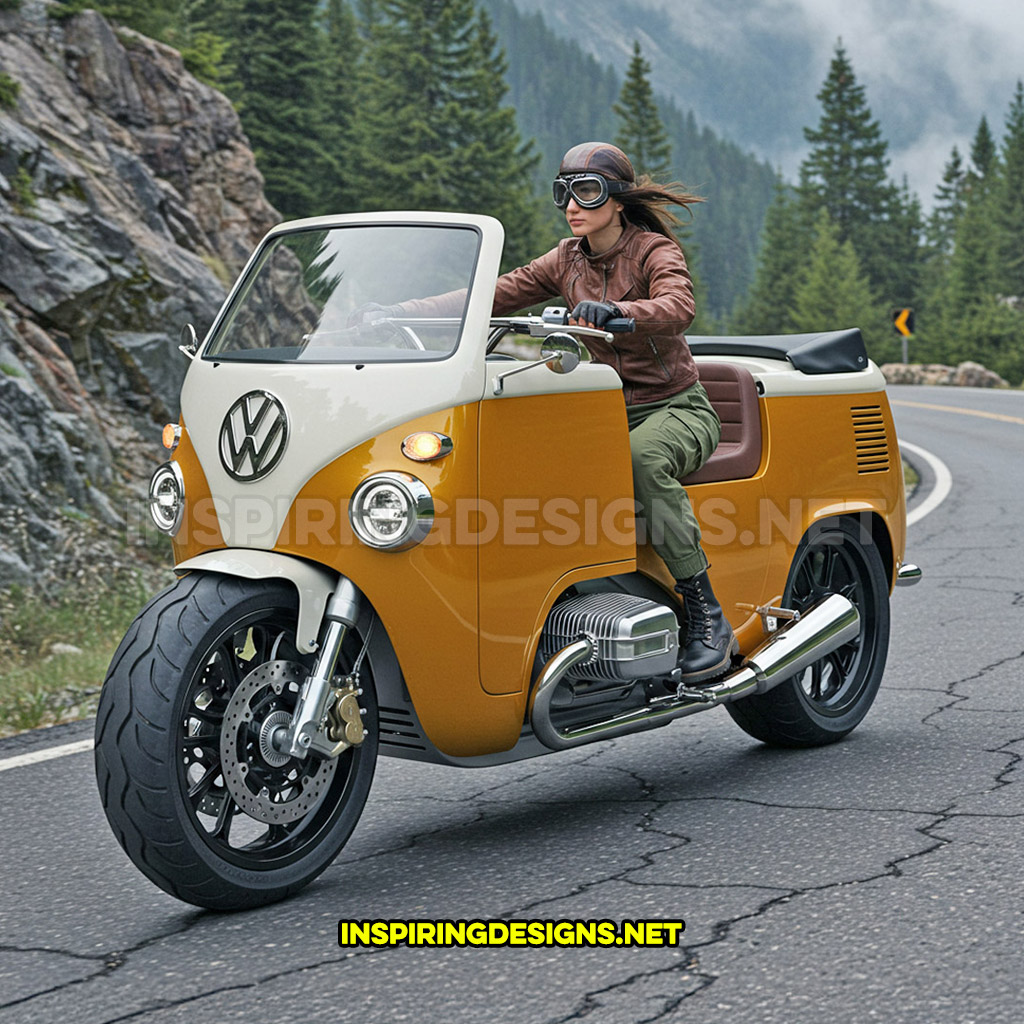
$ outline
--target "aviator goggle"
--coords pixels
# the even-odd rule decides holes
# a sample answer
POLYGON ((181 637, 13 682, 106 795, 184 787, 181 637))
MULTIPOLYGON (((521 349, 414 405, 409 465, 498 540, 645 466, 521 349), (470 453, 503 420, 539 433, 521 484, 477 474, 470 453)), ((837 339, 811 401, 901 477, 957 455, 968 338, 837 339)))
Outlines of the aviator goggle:
POLYGON ((609 195, 624 192, 631 187, 629 183, 621 181, 610 181, 598 174, 579 174, 556 177, 553 182, 553 200, 558 209, 565 209, 572 197, 581 208, 592 209, 602 206, 608 199, 609 195))

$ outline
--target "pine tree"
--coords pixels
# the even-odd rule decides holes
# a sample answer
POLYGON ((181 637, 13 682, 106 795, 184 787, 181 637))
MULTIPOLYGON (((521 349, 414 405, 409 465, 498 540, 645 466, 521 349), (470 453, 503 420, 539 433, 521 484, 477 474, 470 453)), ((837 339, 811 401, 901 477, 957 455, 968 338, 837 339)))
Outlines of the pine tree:
POLYGON ((453 151, 454 174, 466 191, 462 206, 466 211, 489 214, 500 220, 505 228, 503 268, 525 264, 552 240, 543 227, 547 208, 534 193, 533 174, 540 159, 532 141, 521 141, 514 108, 502 105, 508 89, 505 79, 507 62, 504 52, 498 48, 489 17, 480 11, 473 34, 475 56, 466 85, 464 115, 455 127, 453 151))
POLYGON ((990 182, 992 174, 997 165, 998 159, 995 142, 985 116, 982 117, 973 140, 970 154, 973 167, 969 177, 974 185, 978 182, 990 182))
POLYGON ((889 187, 882 209, 881 219, 873 224, 869 244, 863 257, 858 249, 858 254, 876 292, 889 306, 912 306, 919 292, 923 252, 922 243, 924 228, 923 216, 919 199, 911 193, 905 176, 900 186, 889 187), (874 262, 874 277, 868 262, 869 258, 874 262))
POLYGON ((886 155, 887 145, 866 103, 864 87, 858 84, 851 64, 840 42, 836 48, 825 83, 817 96, 823 108, 817 129, 804 128, 804 136, 812 148, 800 167, 800 193, 806 207, 816 211, 824 206, 843 240, 852 238, 864 221, 877 218, 880 196, 886 188, 888 160, 886 155))
POLYGON ((917 263, 920 213, 906 190, 902 191, 887 178, 887 144, 866 102, 864 89, 858 82, 841 42, 837 46, 825 83, 818 94, 823 110, 817 129, 804 128, 805 137, 812 149, 801 165, 799 191, 803 208, 810 222, 823 207, 838 231, 840 241, 851 241, 874 288, 892 300, 906 301, 914 286, 912 270, 917 263))
POLYGON ((958 339, 965 338, 979 312, 995 295, 997 276, 991 196, 983 192, 972 191, 957 225, 953 250, 942 283, 937 304, 946 358, 980 358, 976 355, 967 356, 957 344, 958 339))
POLYGON ((229 54, 236 70, 229 91, 240 104, 242 123, 264 177, 267 199, 287 217, 301 217, 314 213, 318 204, 317 168, 321 166, 321 148, 317 140, 321 125, 317 90, 323 68, 323 43, 316 21, 319 0, 241 0, 234 24, 229 54))
POLYGON ((920 298, 915 301, 917 323, 914 342, 915 361, 940 362, 947 358, 947 337, 942 326, 943 294, 954 250, 956 236, 966 208, 967 196, 967 172, 958 147, 954 146, 944 169, 942 179, 936 189, 933 208, 926 225, 927 245, 922 253, 920 298))
POLYGON ((240 0, 176 0, 174 24, 160 37, 180 51, 186 68, 199 79, 218 88, 223 88, 230 80, 234 70, 228 56, 229 40, 240 0))
POLYGON ((1018 80, 1014 96, 1007 114, 1005 132, 1002 143, 1000 167, 1001 173, 995 189, 995 216, 1000 265, 999 288, 1003 295, 1024 299, 1024 83, 1018 80))
POLYGON ((364 89, 359 146, 364 208, 436 209, 488 213, 502 221, 506 230, 505 264, 523 262, 537 253, 540 204, 533 192, 531 172, 537 159, 531 145, 520 142, 514 109, 500 105, 507 88, 503 78, 505 62, 485 16, 478 15, 472 0, 380 0, 377 23, 371 27, 369 48, 364 66, 374 75, 373 89, 364 89))
POLYGON ((619 129, 614 142, 629 155, 637 174, 647 174, 658 182, 670 176, 671 145, 661 119, 649 79, 651 65, 643 58, 639 41, 634 41, 633 57, 630 62, 618 101, 612 107, 619 120, 619 129))
POLYGON ((178 20, 178 0, 98 0, 98 2, 82 3, 71 2, 64 5, 72 10, 92 7, 110 19, 156 39, 164 39, 169 31, 174 28, 178 20))
POLYGON ((956 226, 964 211, 965 197, 966 173, 959 150, 954 145, 949 159, 944 168, 942 179, 936 190, 933 209, 928 221, 927 234, 929 243, 935 252, 946 255, 951 251, 956 226))
POLYGON ((776 182, 774 198, 766 214, 753 284, 746 300, 732 320, 731 329, 739 333, 754 334, 781 334, 791 329, 791 311, 794 305, 796 286, 805 270, 810 246, 794 192, 779 177, 776 182))
POLYGON ((359 76, 358 63, 362 47, 362 40, 355 14, 347 0, 328 0, 324 13, 325 52, 319 97, 322 112, 320 133, 321 155, 321 174, 316 206, 318 213, 343 213, 358 208, 361 188, 355 174, 356 123, 359 110, 359 76))
POLYGON ((886 344, 886 333, 867 279, 851 242, 840 240, 838 228, 830 221, 827 211, 822 209, 815 223, 815 235, 806 272, 796 288, 790 313, 790 329, 799 332, 818 332, 824 330, 859 327, 872 358, 882 361, 891 355, 892 343, 886 344))

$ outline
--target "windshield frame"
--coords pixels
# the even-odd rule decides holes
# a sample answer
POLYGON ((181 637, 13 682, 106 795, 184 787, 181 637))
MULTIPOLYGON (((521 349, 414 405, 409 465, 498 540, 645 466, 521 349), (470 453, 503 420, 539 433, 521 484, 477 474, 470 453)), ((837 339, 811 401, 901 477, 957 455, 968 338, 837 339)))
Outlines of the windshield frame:
POLYGON ((324 217, 284 223, 274 228, 261 240, 235 281, 204 339, 197 357, 205 362, 269 366, 391 364, 400 363, 421 365, 442 363, 453 358, 463 345, 465 337, 466 315, 471 307, 485 242, 482 226, 471 221, 406 217, 392 219, 378 216, 372 218, 324 217), (235 313, 239 302, 245 297, 253 278, 262 268, 270 248, 289 235, 326 230, 353 228, 441 228, 473 231, 477 237, 458 336, 454 345, 446 351, 424 356, 416 350, 386 349, 369 361, 365 355, 348 358, 317 359, 259 358, 259 348, 240 352, 210 354, 209 350, 213 341, 235 313))

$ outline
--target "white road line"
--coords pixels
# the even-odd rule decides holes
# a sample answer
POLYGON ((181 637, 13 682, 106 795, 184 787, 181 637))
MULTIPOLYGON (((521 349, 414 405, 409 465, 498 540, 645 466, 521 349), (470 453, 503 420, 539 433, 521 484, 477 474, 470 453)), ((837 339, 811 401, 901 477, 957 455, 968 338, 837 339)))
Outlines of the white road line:
POLYGON ((95 740, 91 739, 38 750, 28 753, 0 760, 0 772, 78 753, 93 749, 95 740))
POLYGON ((932 491, 925 500, 907 515, 907 525, 909 526, 919 521, 936 509, 948 495, 952 486, 952 476, 947 466, 934 454, 916 445, 900 440, 899 445, 900 449, 908 451, 928 463, 936 478, 932 491))

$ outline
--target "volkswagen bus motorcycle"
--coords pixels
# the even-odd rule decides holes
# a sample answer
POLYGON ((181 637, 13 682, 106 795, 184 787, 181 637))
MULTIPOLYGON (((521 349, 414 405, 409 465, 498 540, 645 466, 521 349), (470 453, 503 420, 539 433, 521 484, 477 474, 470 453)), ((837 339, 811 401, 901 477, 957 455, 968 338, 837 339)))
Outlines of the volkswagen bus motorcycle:
POLYGON ((586 360, 586 344, 609 343, 632 323, 612 320, 603 331, 565 325, 564 312, 491 318, 504 232, 497 221, 480 215, 390 213, 319 218, 279 225, 259 245, 202 343, 187 328, 180 423, 164 429, 170 455, 150 482, 150 514, 172 541, 177 581, 143 608, 112 659, 95 726, 98 785, 112 829, 137 868, 181 901, 219 909, 254 907, 293 894, 331 864, 358 822, 379 755, 478 769, 667 725, 675 719, 723 705, 741 729, 766 744, 807 747, 836 741, 858 725, 875 697, 887 657, 890 589, 920 575, 904 558, 905 510, 901 460, 882 378, 855 328, 801 336, 689 339, 702 379, 723 422, 723 439, 708 463, 684 482, 701 525, 713 584, 741 650, 723 676, 698 687, 681 683, 680 632, 687 628, 679 595, 634 512, 628 429, 621 382, 612 366, 586 360), (359 318, 360 308, 449 293, 458 295, 458 316, 359 318))

